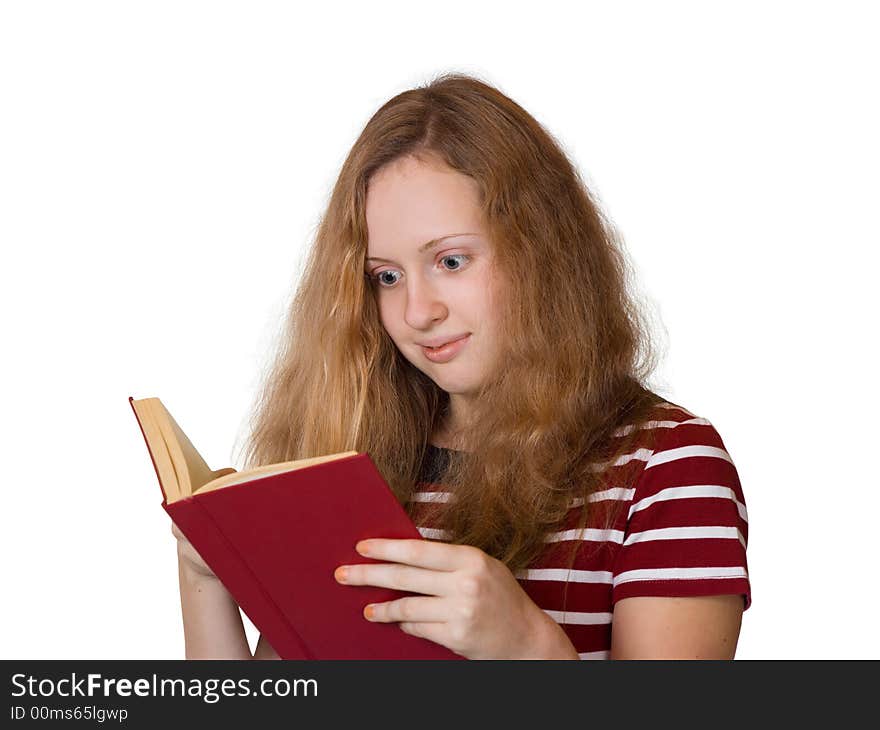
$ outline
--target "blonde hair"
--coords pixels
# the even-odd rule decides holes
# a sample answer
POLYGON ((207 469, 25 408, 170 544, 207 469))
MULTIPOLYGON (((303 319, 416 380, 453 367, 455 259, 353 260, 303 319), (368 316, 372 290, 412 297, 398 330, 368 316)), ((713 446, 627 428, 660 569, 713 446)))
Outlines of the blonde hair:
POLYGON ((629 290, 626 258, 621 243, 576 170, 554 139, 531 115, 497 89, 471 76, 447 73, 424 85, 395 95, 370 118, 345 160, 317 232, 274 359, 255 403, 246 447, 246 467, 351 450, 368 452, 401 503, 408 506, 431 435, 448 408, 448 394, 402 356, 380 323, 374 292, 364 275, 367 240, 365 205, 370 178, 385 165, 404 156, 435 159, 478 182, 482 210, 497 267, 506 283, 506 295, 500 303, 504 362, 481 387, 469 428, 457 435, 470 448, 452 453, 446 480, 454 486, 455 499, 438 506, 439 527, 448 531, 451 542, 476 546, 515 570, 525 567, 544 550, 544 536, 566 516, 573 497, 584 497, 580 525, 586 524, 590 507, 587 497, 604 486, 595 466, 630 450, 637 431, 618 439, 613 434, 622 425, 638 426, 661 399, 645 384, 657 361, 646 319, 629 290))

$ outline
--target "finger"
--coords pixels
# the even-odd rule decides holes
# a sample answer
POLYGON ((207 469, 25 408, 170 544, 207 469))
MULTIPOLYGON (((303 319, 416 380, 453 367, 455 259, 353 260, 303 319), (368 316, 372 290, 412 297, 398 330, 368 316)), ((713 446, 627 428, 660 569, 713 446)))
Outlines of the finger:
POLYGON ((424 638, 446 647, 457 653, 457 644, 452 637, 449 628, 449 624, 444 622, 401 622, 398 625, 401 630, 410 635, 424 638))
POLYGON ((449 594, 454 587, 455 574, 396 563, 377 563, 373 564, 358 564, 341 566, 335 571, 334 576, 338 582, 348 585, 366 585, 389 588, 435 596, 449 594))
POLYGON ((398 563, 402 563, 438 571, 453 571, 467 566, 476 560, 481 551, 471 546, 457 545, 421 539, 375 539, 361 540, 355 547, 358 552, 362 555, 381 560, 398 563))
POLYGON ((415 597, 407 597, 384 603, 370 604, 364 608, 364 617, 373 622, 381 622, 386 623, 398 621, 415 622, 443 622, 449 620, 449 606, 446 600, 434 597, 413 596, 415 597))

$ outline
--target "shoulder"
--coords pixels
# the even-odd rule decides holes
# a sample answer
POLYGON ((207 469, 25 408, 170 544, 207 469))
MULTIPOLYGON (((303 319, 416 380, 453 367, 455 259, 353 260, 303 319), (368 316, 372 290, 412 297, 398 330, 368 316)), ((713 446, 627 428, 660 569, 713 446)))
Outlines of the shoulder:
POLYGON ((665 402, 656 407, 646 428, 657 429, 651 447, 642 451, 641 456, 644 460, 644 467, 636 483, 635 499, 648 497, 660 490, 678 486, 687 486, 693 488, 685 494, 696 496, 699 492, 693 489, 701 479, 711 479, 717 487, 722 486, 735 492, 734 496, 723 490, 715 493, 736 497, 740 502, 744 501, 740 481, 733 459, 727 449, 719 431, 711 421, 690 411, 677 404, 665 402))
POLYGON ((611 451, 617 455, 615 462, 606 461, 595 468, 608 470, 609 475, 618 481, 625 481, 632 488, 629 492, 635 500, 649 495, 666 484, 687 479, 698 473, 706 476, 710 474, 737 489, 737 495, 741 497, 741 489, 733 460, 713 422, 676 403, 665 400, 653 406, 640 422, 619 427, 613 434, 616 444, 625 443, 625 452, 611 451))
POLYGON ((654 427, 664 427, 665 432, 658 446, 664 449, 677 446, 696 445, 723 447, 720 435, 714 424, 707 418, 696 414, 680 405, 665 401, 653 409, 654 427))

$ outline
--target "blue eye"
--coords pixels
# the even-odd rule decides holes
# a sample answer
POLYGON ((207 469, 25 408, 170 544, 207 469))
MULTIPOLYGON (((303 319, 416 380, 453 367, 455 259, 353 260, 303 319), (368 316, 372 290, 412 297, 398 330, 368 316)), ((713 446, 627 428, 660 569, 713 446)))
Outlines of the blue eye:
MULTIPOLYGON (((389 269, 380 272, 376 274, 370 275, 370 279, 379 284, 380 288, 391 288, 395 286, 399 280, 401 273, 395 270, 389 269), (389 275, 391 280, 388 279, 389 275)), ((447 272, 454 272, 459 270, 470 260, 470 256, 462 254, 454 254, 441 257, 440 261, 451 260, 463 260, 462 263, 457 263, 453 268, 443 267, 447 272)))
POLYGON ((396 284, 396 279, 390 282, 383 279, 386 275, 390 275, 399 274, 399 273, 392 270, 387 270, 379 273, 373 276, 373 279, 379 283, 382 286, 387 288, 396 284))
MULTIPOLYGON (((448 259, 462 259, 469 260, 469 256, 462 254, 452 254, 454 255, 449 255, 441 257, 441 261, 448 259)), ((456 268, 450 269, 446 269, 448 270, 455 271, 460 269, 462 265, 460 264, 455 267, 456 268)))

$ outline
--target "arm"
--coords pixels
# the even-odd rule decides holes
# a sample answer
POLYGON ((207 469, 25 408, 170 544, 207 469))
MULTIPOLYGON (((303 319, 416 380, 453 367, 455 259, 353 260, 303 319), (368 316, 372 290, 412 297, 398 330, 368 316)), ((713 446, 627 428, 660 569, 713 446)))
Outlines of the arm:
POLYGON ((611 658, 671 658, 732 659, 735 654, 743 613, 751 598, 746 552, 749 525, 744 495, 737 470, 717 430, 706 419, 690 418, 675 425, 657 444, 636 483, 622 545, 613 568, 614 577, 611 658))
POLYGON ((693 597, 632 597, 619 600, 615 605, 613 613, 611 659, 704 659, 715 660, 734 659, 744 609, 742 595, 718 595, 693 597))
POLYGON ((280 657, 271 646, 261 633, 256 647, 253 658, 257 660, 278 660, 280 657))
POLYGON ((179 586, 185 638, 185 659, 252 659, 238 606, 232 597, 177 526, 172 522, 172 532, 177 540, 179 586))
POLYGON ((225 588, 216 577, 204 575, 190 568, 186 561, 179 558, 179 581, 185 640, 185 659, 252 659, 238 606, 225 588))

